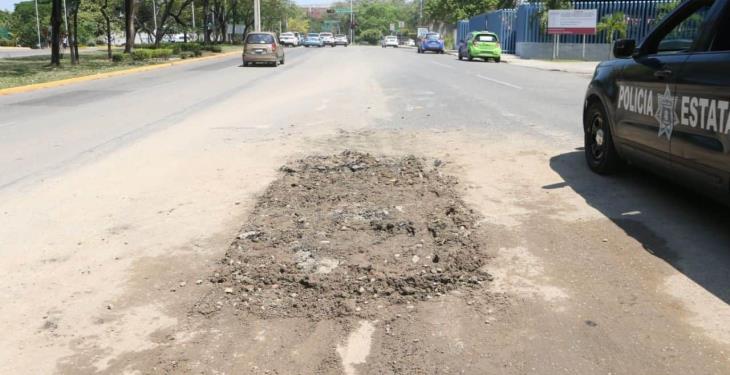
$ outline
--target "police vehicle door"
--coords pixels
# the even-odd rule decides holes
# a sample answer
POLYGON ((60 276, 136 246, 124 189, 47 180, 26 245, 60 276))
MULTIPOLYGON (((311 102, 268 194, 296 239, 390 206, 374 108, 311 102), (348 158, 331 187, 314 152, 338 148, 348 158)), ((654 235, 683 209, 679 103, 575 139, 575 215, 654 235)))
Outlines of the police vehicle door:
POLYGON ((691 0, 679 6, 679 10, 673 13, 659 25, 644 41, 631 62, 625 66, 619 86, 618 110, 616 112, 616 134, 621 140, 629 157, 640 158, 651 164, 659 171, 671 172, 670 138, 672 130, 678 118, 673 111, 676 75, 689 56, 702 24, 702 16, 713 1, 691 0))
POLYGON ((671 143, 671 150, 674 166, 691 182, 701 184, 722 194, 728 195, 730 184, 728 180, 730 176, 730 21, 730 6, 728 1, 717 1, 707 22, 712 26, 704 30, 700 43, 703 48, 690 56, 677 76, 677 111, 680 117, 680 124, 674 128, 671 143))

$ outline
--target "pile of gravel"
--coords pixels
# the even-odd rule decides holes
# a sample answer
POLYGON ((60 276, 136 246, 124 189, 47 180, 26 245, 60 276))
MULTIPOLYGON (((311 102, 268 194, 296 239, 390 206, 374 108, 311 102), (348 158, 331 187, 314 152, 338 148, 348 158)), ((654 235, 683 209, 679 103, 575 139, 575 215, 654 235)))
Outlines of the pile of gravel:
POLYGON ((354 314, 367 316, 388 305, 435 298, 457 288, 474 289, 492 278, 480 269, 485 261, 482 233, 478 228, 478 216, 468 208, 456 192, 457 179, 440 173, 441 162, 409 156, 397 159, 375 157, 369 154, 346 151, 333 156, 311 156, 281 168, 282 176, 271 184, 258 201, 248 221, 228 250, 220 268, 210 279, 214 290, 196 305, 197 312, 208 314, 227 306, 262 317, 309 317, 315 319, 354 314))

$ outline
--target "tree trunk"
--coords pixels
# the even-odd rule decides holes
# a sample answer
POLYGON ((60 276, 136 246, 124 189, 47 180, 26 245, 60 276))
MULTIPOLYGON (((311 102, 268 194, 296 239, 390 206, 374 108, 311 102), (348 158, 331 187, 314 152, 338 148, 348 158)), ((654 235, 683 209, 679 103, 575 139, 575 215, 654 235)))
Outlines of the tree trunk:
POLYGON ((105 29, 107 40, 107 51, 108 59, 111 60, 112 58, 112 53, 111 30, 111 22, 109 14, 107 13, 108 7, 108 0, 105 0, 100 8, 100 11, 105 22, 105 29))
POLYGON ((61 17, 62 4, 62 0, 52 0, 51 25, 52 30, 51 41, 51 65, 60 66, 61 57, 60 56, 60 44, 61 40, 60 35, 62 16, 61 17))
POLYGON ((204 44, 210 44, 211 40, 210 39, 210 30, 208 24, 210 19, 209 8, 209 0, 203 0, 203 10, 204 16, 203 20, 204 40, 204 44))
POLYGON ((136 10, 136 0, 124 0, 125 10, 125 39, 126 37, 124 53, 131 53, 134 47, 135 31, 135 25, 134 21, 136 10))
POLYGON ((72 48, 74 52, 73 55, 74 59, 71 63, 77 66, 79 62, 78 33, 78 15, 80 4, 80 2, 78 3, 73 14, 73 42, 72 48))

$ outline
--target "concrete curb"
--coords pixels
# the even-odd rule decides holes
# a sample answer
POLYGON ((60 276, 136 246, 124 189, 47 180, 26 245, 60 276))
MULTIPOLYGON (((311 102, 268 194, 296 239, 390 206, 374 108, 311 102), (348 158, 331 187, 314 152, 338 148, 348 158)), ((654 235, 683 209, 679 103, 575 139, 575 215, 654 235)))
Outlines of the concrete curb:
POLYGON ((0 89, 0 96, 5 96, 14 94, 25 93, 45 89, 69 85, 77 83, 127 75, 166 68, 174 66, 215 59, 239 54, 242 52, 226 52, 209 56, 175 61, 158 64, 139 67, 115 71, 82 76, 59 80, 8 88, 4 89, 0 89))

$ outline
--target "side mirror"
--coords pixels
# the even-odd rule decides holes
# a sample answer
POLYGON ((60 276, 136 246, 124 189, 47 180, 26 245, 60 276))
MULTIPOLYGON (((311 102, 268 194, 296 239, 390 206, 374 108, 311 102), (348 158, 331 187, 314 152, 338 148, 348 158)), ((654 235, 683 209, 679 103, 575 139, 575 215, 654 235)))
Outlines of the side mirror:
POLYGON ((624 58, 631 57, 634 53, 636 49, 636 41, 632 39, 619 39, 614 42, 613 49, 613 55, 617 58, 624 58))

